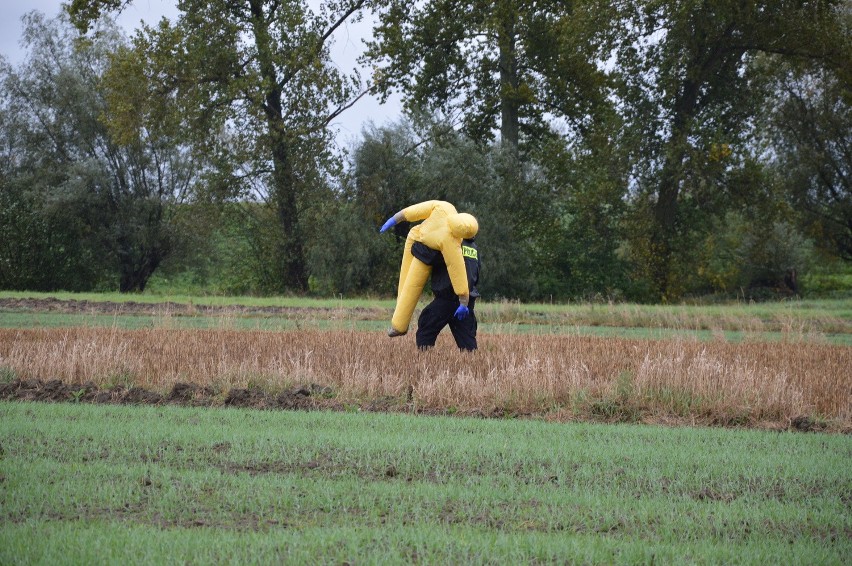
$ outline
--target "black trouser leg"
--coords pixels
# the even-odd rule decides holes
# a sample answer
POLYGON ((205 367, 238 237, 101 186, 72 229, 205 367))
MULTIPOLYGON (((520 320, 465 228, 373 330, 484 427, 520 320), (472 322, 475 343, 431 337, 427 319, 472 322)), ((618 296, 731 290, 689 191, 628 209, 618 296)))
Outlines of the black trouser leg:
POLYGON ((432 302, 423 309, 418 320, 418 327, 416 335, 416 343, 418 348, 424 349, 434 346, 438 335, 445 326, 449 325, 457 345, 460 349, 469 350, 477 349, 476 333, 477 329, 477 320, 473 309, 475 298, 471 298, 469 305, 470 313, 464 320, 460 321, 454 317, 455 312, 459 305, 458 299, 451 300, 435 297, 432 302))
POLYGON ((471 296, 468 307, 470 311, 467 317, 463 320, 459 320, 451 316, 449 323, 450 328, 458 347, 463 350, 473 351, 477 349, 477 341, 476 337, 478 324, 474 308, 475 298, 471 296))
POLYGON ((416 334, 416 346, 423 349, 434 346, 438 335, 443 328, 453 319, 453 315, 458 305, 458 300, 454 302, 446 299, 435 297, 432 302, 423 309, 418 320, 418 328, 416 334))

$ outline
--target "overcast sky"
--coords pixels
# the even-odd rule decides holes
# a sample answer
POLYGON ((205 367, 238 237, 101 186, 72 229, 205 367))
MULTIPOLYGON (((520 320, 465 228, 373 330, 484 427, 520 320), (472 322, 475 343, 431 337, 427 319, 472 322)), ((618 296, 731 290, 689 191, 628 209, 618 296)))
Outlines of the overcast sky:
MULTIPOLYGON (((37 10, 52 18, 60 13, 62 0, 0 0, 0 53, 14 65, 22 61, 24 54, 20 46, 22 26, 21 17, 29 11, 37 10)), ((370 121, 380 126, 399 119, 402 113, 399 98, 395 96, 383 106, 373 97, 364 97, 337 119, 333 125, 336 129, 338 143, 347 148, 360 137, 362 127, 370 121)), ((360 23, 343 25, 334 36, 335 42, 331 49, 333 61, 344 72, 354 68, 357 58, 363 50, 363 39, 371 35, 371 22, 365 21, 360 23)), ((116 20, 129 34, 143 21, 152 25, 163 17, 174 19, 178 14, 175 0, 134 0, 116 20)), ((311 6, 319 5, 320 0, 308 0, 311 6)), ((362 77, 370 74, 362 71, 362 77)))

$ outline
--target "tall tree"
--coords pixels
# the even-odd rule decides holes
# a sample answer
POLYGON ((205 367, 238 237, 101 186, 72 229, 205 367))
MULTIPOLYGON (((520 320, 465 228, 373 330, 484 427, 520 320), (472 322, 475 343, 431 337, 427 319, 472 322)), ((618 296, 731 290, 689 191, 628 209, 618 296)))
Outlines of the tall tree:
POLYGON ((838 34, 838 16, 843 0, 781 1, 755 0, 645 0, 633 3, 601 3, 601 10, 614 10, 613 26, 601 32, 604 59, 612 56, 624 83, 620 95, 627 123, 641 133, 642 142, 635 153, 634 188, 645 201, 650 216, 644 252, 649 274, 661 299, 675 298, 678 292, 673 265, 678 255, 686 253, 687 234, 694 224, 684 214, 685 200, 700 208, 702 199, 718 204, 713 192, 719 183, 707 183, 708 175, 718 175, 720 161, 728 158, 735 165, 745 152, 744 137, 759 100, 750 64, 757 53, 774 53, 788 57, 817 57, 848 65, 848 38, 838 34))
MULTIPOLYGON (((302 2, 282 2, 278 0, 182 0, 177 4, 181 14, 173 24, 164 20, 155 28, 145 28, 135 37, 133 57, 140 62, 153 92, 160 96, 165 93, 175 99, 186 135, 215 165, 216 178, 228 197, 261 198, 273 209, 278 223, 277 249, 272 264, 279 286, 267 290, 305 290, 308 282, 305 258, 306 227, 303 220, 311 201, 336 163, 331 152, 329 123, 361 95, 358 74, 346 75, 330 62, 329 47, 334 32, 346 22, 358 18, 366 0, 327 0, 315 14, 302 2)), ((70 9, 82 28, 98 8, 111 9, 117 3, 94 0, 75 3, 70 9)))
POLYGON ((377 3, 379 21, 366 58, 375 64, 376 89, 386 98, 394 90, 402 91, 408 110, 442 111, 450 122, 460 122, 469 138, 480 142, 493 140, 495 130, 499 130, 501 141, 516 154, 525 141, 535 141, 550 132, 549 113, 571 120, 585 120, 596 93, 580 89, 578 77, 585 79, 598 73, 590 59, 582 50, 558 49, 566 35, 566 28, 558 29, 556 23, 572 11, 573 3, 560 0, 509 0, 464 2, 459 0, 430 0, 425 2, 393 1, 377 3))
POLYGON ((765 106, 765 137, 768 141, 775 171, 786 191, 793 209, 799 213, 808 232, 831 254, 852 262, 852 92, 837 75, 824 68, 811 66, 805 68, 768 62, 781 70, 777 75, 772 103, 765 106))

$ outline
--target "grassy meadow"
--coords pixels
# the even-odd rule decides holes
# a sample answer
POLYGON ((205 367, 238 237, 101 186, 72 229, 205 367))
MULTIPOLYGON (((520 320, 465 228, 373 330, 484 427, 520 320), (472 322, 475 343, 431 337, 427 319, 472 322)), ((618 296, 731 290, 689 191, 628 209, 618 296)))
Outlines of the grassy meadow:
POLYGON ((852 440, 851 436, 766 431, 545 422, 532 420, 471 419, 349 412, 295 412, 197 408, 0 402, 0 564, 178 563, 337 564, 423 563, 744 564, 845 564, 852 550, 852 440))
MULTIPOLYGON (((620 336, 632 338, 660 338, 693 337, 700 339, 806 340, 852 345, 852 299, 822 299, 818 300, 789 300, 761 303, 740 302, 717 304, 644 305, 613 303, 530 304, 508 301, 478 302, 477 311, 482 331, 491 334, 541 333, 572 333, 595 336, 620 336)), ((355 298, 319 299, 300 297, 240 297, 97 293, 47 293, 0 291, 0 327, 63 326, 113 326, 135 328, 168 325, 192 328, 226 327, 267 330, 330 329, 382 330, 387 326, 394 304, 394 300, 355 298), (42 305, 28 306, 26 301, 50 301, 49 308, 42 305), (107 314, 98 305, 114 304, 107 314)))

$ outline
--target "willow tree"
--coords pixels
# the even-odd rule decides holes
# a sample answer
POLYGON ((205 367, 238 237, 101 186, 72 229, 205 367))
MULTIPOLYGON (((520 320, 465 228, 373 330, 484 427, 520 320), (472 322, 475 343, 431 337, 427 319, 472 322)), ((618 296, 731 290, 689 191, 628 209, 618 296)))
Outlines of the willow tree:
POLYGON ((119 140, 105 125, 103 118, 113 109, 101 86, 113 53, 125 45, 119 30, 111 21, 104 21, 90 41, 77 41, 77 33, 65 18, 48 19, 34 11, 24 17, 25 60, 15 67, 0 63, 0 116, 0 135, 4 139, 0 157, 4 176, 3 215, 12 214, 1 230, 0 281, 16 281, 15 285, 32 288, 85 290, 117 284, 121 292, 143 291, 152 275, 183 239, 172 215, 196 182, 197 165, 185 145, 164 136, 155 138, 138 129, 127 129, 119 140), (5 228, 25 224, 9 233, 5 228))
MULTIPOLYGON (((359 18, 365 0, 327 0, 315 14, 304 1, 256 0, 182 0, 177 3, 180 14, 173 23, 164 19, 155 27, 145 27, 133 38, 133 49, 118 55, 115 72, 144 79, 129 82, 140 86, 145 92, 123 93, 119 87, 113 91, 118 97, 127 96, 128 104, 111 118, 117 127, 152 120, 178 120, 179 128, 209 163, 209 181, 229 197, 261 200, 273 209, 278 228, 267 282, 268 290, 307 289, 305 212, 336 161, 330 149, 330 122, 362 94, 358 74, 346 75, 331 63, 329 49, 335 31, 346 22, 359 18), (166 115, 158 112, 162 99, 173 101, 176 110, 166 115)), ((69 10, 81 30, 103 11, 120 9, 128 3, 122 0, 75 0, 69 10)))

